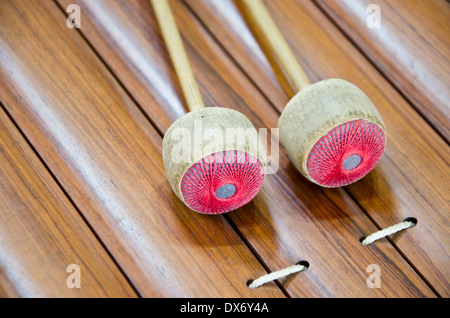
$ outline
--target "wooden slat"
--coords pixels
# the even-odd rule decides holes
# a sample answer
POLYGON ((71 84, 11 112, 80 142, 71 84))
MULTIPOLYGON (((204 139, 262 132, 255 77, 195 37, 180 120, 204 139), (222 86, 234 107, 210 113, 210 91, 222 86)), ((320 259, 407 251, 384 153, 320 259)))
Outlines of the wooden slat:
POLYGON ((376 2, 380 11, 380 28, 368 28, 366 21, 373 12, 367 10, 369 5, 375 3, 370 0, 315 0, 320 6, 359 48, 394 85, 448 142, 450 135, 450 66, 449 62, 450 50, 450 6, 448 1, 438 0, 384 0, 376 2))
POLYGON ((142 296, 163 297, 283 297, 284 295, 276 284, 265 289, 251 290, 245 284, 248 278, 259 274, 265 270, 223 216, 211 217, 194 213, 184 206, 171 191, 164 172, 161 155, 161 137, 155 131, 76 30, 67 28, 65 15, 54 2, 44 0, 34 1, 21 0, 0 2, 0 100, 61 184, 142 296))
MULTIPOLYGON (((385 244, 369 249, 362 246, 358 240, 362 234, 377 230, 372 223, 343 191, 328 191, 312 186, 294 171, 284 151, 280 151, 280 169, 277 175, 268 175, 262 191, 253 202, 239 210, 228 214, 229 218, 271 271, 290 265, 300 260, 307 260, 311 265, 307 271, 282 281, 290 296, 311 296, 433 296, 430 290, 390 244, 385 244), (370 289, 366 286, 367 266, 373 263, 380 264, 383 272, 383 289, 370 289)), ((145 111, 151 120, 162 122, 157 116, 154 107, 163 109, 168 118, 176 117, 183 102, 176 95, 172 101, 166 98, 158 98, 159 105, 152 104, 149 92, 162 96, 170 96, 171 86, 177 87, 173 71, 148 1, 81 1, 77 2, 83 9, 84 24, 81 31, 105 62, 145 111), (160 64, 160 60, 167 60, 166 65, 160 64), (125 40, 119 34, 126 34, 125 40)), ((257 127, 276 127, 278 115, 264 97, 212 39, 181 2, 173 1, 171 3, 206 104, 226 106, 239 110, 249 117, 257 127)), ((71 2, 60 0, 60 5, 64 8, 71 2)), ((167 125, 160 128, 163 132, 167 129, 167 125)))
MULTIPOLYGON (((398 223, 408 217, 417 217, 419 224, 414 228, 407 231, 395 241, 396 245, 441 295, 449 295, 449 269, 448 265, 450 240, 448 222, 448 199, 450 195, 449 182, 449 147, 434 131, 391 86, 318 9, 315 5, 308 1, 286 0, 276 2, 265 1, 276 22, 287 39, 312 82, 328 78, 341 78, 356 84, 365 92, 378 108, 386 124, 388 137, 386 151, 378 166, 366 178, 347 188, 349 193, 374 221, 382 228, 398 223)), ((227 1, 226 10, 219 10, 208 1, 195 0, 186 2, 222 45, 267 96, 271 96, 271 87, 261 86, 264 81, 254 76, 252 57, 262 53, 252 45, 247 45, 238 34, 246 32, 222 21, 239 19, 228 17, 241 15, 239 10, 227 1), (234 53, 245 51, 245 55, 234 53), (223 14, 229 18, 220 18, 223 14)), ((273 101, 274 106, 281 112, 284 107, 285 98, 273 101)), ((273 78, 273 73, 266 74, 266 82, 273 78)), ((260 76, 269 71, 263 69, 260 76)), ((380 242, 374 245, 384 244, 380 242)))
POLYGON ((137 297, 133 289, 73 206, 9 119, 4 111, 0 107, 0 290, 0 297, 137 297), (66 269, 71 264, 79 265, 81 288, 68 288, 66 282, 72 272, 67 273, 66 269))

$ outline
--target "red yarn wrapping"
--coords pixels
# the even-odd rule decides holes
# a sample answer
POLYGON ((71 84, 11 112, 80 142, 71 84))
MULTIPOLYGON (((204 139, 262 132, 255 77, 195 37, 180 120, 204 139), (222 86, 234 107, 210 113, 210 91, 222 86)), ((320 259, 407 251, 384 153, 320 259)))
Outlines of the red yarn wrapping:
POLYGON ((338 187, 350 184, 362 178, 372 170, 380 159, 383 153, 385 145, 385 136, 383 131, 379 126, 372 122, 359 119, 342 124, 332 129, 324 136, 319 139, 313 147, 307 159, 307 170, 310 177, 319 184, 328 187, 338 187), (345 159, 353 155, 357 155, 361 157, 361 163, 355 168, 350 170, 346 170, 343 165, 345 159))
POLYGON ((248 203, 257 195, 263 184, 265 175, 263 166, 260 160, 254 155, 238 150, 229 150, 215 153, 202 158, 190 167, 184 175, 181 182, 181 192, 186 203, 190 208, 198 212, 206 214, 218 214, 228 212, 236 209, 248 203), (226 199, 222 199, 216 196, 217 189, 228 184, 234 185, 236 192, 230 197, 226 199))

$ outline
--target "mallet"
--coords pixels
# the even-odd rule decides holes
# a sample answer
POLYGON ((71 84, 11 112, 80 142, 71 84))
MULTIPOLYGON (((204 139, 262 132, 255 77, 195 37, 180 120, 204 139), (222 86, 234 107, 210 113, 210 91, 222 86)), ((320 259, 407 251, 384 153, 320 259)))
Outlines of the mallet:
POLYGON ((385 146, 385 128, 382 118, 372 102, 358 87, 346 81, 339 79, 331 79, 323 80, 312 85, 261 0, 240 0, 249 17, 256 26, 258 35, 262 35, 284 71, 295 87, 298 92, 287 104, 279 119, 280 139, 286 149, 291 160, 299 171, 308 179, 313 182, 325 187, 338 187, 348 185, 362 178, 373 169, 382 156, 385 146))
POLYGON ((250 202, 258 193, 264 183, 266 158, 262 143, 255 128, 246 116, 235 110, 219 107, 205 107, 186 54, 179 31, 167 0, 153 0, 152 4, 185 98, 190 111, 185 115, 178 119, 170 126, 163 139, 163 160, 170 185, 176 195, 190 208, 195 211, 206 214, 217 214, 232 211, 250 202))

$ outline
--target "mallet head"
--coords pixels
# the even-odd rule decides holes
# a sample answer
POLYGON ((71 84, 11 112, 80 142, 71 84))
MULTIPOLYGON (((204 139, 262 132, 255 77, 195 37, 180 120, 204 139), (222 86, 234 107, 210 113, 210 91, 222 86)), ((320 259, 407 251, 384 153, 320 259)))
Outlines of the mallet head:
POLYGON ((198 212, 206 214, 217 214, 232 211, 250 202, 257 194, 263 185, 265 174, 264 167, 266 163, 266 158, 262 143, 256 130, 246 116, 232 109, 215 107, 207 107, 202 109, 192 111, 175 121, 168 130, 163 139, 163 160, 170 185, 177 196, 189 207, 198 212))
POLYGON ((385 126, 379 113, 368 97, 356 86, 346 81, 339 79, 327 79, 311 85, 304 88, 289 101, 279 120, 280 138, 290 158, 296 167, 307 179, 324 187, 338 187, 348 185, 362 178, 373 169, 383 154, 385 143, 385 126))

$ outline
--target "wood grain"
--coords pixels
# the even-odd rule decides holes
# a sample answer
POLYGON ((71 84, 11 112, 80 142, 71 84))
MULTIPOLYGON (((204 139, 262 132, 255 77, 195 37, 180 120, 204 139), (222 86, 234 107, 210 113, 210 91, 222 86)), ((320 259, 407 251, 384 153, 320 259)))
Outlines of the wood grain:
MULTIPOLYGON (((369 249, 362 246, 358 240, 362 233, 377 230, 373 224, 343 190, 329 192, 314 186, 302 179, 292 166, 282 149, 280 153, 280 169, 277 174, 268 176, 262 190, 252 203, 226 216, 270 270, 274 271, 303 259, 312 264, 308 270, 281 282, 290 296, 383 297, 396 295, 409 296, 434 296, 431 291, 397 252, 391 244, 382 244, 369 249), (367 265, 378 262, 383 269, 384 288, 370 290, 366 285, 367 265)), ((164 132, 169 126, 166 122, 180 111, 186 112, 187 108, 180 108, 182 98, 170 94, 178 87, 174 77, 174 70, 159 61, 167 60, 167 53, 161 40, 150 5, 145 1, 81 1, 76 1, 84 10, 84 25, 80 31, 149 117, 164 132), (152 94, 159 96, 169 96, 173 99, 159 97, 156 104, 150 102, 152 94), (160 119, 161 108, 166 117, 160 119), (125 40, 117 34, 127 34, 125 40), (130 51, 142 53, 130 56, 130 51)), ((278 114, 255 86, 243 73, 181 2, 172 0, 171 4, 206 105, 220 105, 238 110, 248 116, 257 127, 276 127, 278 114)), ((61 7, 65 8, 70 1, 60 0, 61 7)))
POLYGON ((338 0, 316 0, 317 4, 322 8, 364 54, 412 104, 415 108, 448 142, 450 135, 450 113, 449 109, 450 99, 450 67, 448 59, 450 55, 450 26, 448 22, 450 18, 450 6, 447 1, 435 0, 411 0, 377 1, 381 16, 380 28, 368 28, 366 22, 372 12, 367 10, 368 6, 374 2, 370 0, 338 0))
POLYGON ((61 190, 2 109, 0 109, 0 240, 1 244, 0 255, 0 297, 136 297, 136 293, 108 254, 61 190), (68 288, 66 282, 72 271, 67 273, 66 269, 71 263, 80 266, 80 288, 68 288))
MULTIPOLYGON (((396 246, 441 295, 449 295, 448 248, 450 240, 448 223, 449 171, 449 163, 450 153, 447 145, 421 117, 340 32, 315 5, 308 1, 285 0, 276 3, 265 1, 277 24, 280 28, 312 82, 328 78, 341 78, 355 84, 363 90, 374 103, 385 121, 387 132, 387 147, 384 156, 374 171, 362 180, 347 188, 348 192, 381 229, 402 221, 408 217, 417 217, 419 225, 393 240, 396 246)), ((239 34, 248 32, 223 22, 238 19, 228 17, 242 15, 237 7, 225 0, 227 10, 219 10, 208 1, 187 1, 187 3, 208 29, 252 80, 268 97, 272 93, 271 86, 262 86, 276 78, 271 70, 261 69, 257 72, 253 69, 252 57, 261 55, 261 51, 243 41, 239 34)), ((272 102, 279 112, 284 108, 286 97, 277 100, 273 97, 272 102)), ((273 96, 278 96, 277 88, 273 96)))
MULTIPOLYGON (((224 217, 210 217, 192 212, 181 203, 172 192, 166 179, 161 157, 161 138, 83 39, 77 30, 67 28, 65 15, 54 2, 44 1, 1 1, 0 6, 0 98, 6 108, 107 248, 143 297, 284 297, 277 285, 251 291, 244 282, 265 270, 224 217)), ((153 106, 155 101, 148 99, 148 103, 153 106)))

